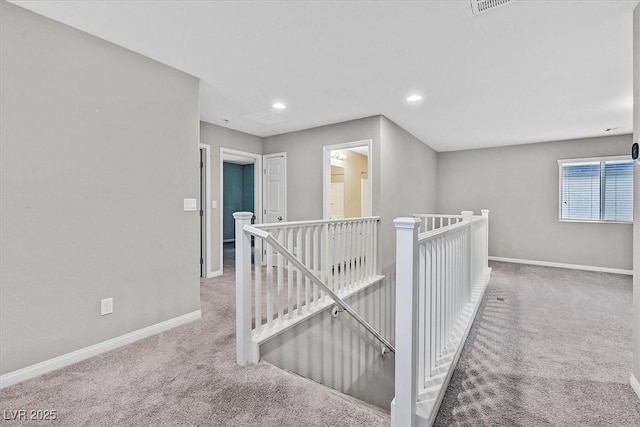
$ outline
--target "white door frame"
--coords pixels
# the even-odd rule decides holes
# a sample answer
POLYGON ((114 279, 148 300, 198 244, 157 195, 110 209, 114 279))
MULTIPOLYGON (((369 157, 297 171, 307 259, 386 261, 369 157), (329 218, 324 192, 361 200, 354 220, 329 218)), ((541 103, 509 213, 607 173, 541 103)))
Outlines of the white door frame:
POLYGON ((288 192, 287 185, 288 187, 287 176, 287 152, 276 153, 268 154, 261 156, 265 159, 277 157, 283 157, 285 165, 283 176, 284 174, 285 191, 283 196, 284 202, 284 207, 283 222, 288 221, 288 217, 287 212, 288 212, 287 203, 287 196, 288 192))
POLYGON ((262 223, 262 155, 221 147, 220 150, 220 163, 219 167, 220 173, 219 211, 220 241, 220 270, 216 272, 220 276, 223 272, 223 219, 224 207, 223 186, 224 188, 223 164, 225 161, 225 154, 243 157, 254 160, 254 207, 255 223, 262 223))
MULTIPOLYGON (((205 200, 200 200, 201 205, 201 209, 203 209, 205 217, 205 240, 204 244, 205 248, 203 259, 205 277, 208 278, 214 277, 214 272, 211 271, 212 262, 211 261, 212 249, 211 240, 211 149, 210 145, 199 143, 199 149, 205 149, 205 161, 203 167, 205 170, 205 180, 206 184, 205 193, 205 200)), ((201 246, 204 242, 200 242, 201 246)))
POLYGON ((368 210, 370 216, 373 215, 372 205, 373 195, 373 181, 372 177, 373 173, 372 152, 372 140, 370 139, 324 146, 323 149, 323 219, 330 219, 330 201, 331 175, 331 151, 340 150, 364 146, 368 146, 368 189, 369 193, 368 210))

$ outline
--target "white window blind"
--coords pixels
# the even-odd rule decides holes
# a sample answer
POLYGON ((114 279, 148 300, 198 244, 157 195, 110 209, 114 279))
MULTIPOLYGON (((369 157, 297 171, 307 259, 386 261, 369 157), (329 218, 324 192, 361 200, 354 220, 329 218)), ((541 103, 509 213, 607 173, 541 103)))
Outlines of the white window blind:
POLYGON ((559 160, 560 172, 560 219, 565 220, 633 222, 633 161, 629 158, 611 158, 572 160, 559 160))
POLYGON ((633 221, 633 161, 612 161, 604 163, 605 171, 604 175, 605 187, 604 201, 605 199, 604 219, 611 221, 633 221))

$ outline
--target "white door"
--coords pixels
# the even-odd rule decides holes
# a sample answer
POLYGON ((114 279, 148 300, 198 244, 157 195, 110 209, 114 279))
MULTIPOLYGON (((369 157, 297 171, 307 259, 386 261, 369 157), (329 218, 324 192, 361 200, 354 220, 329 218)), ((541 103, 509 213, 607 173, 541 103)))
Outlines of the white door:
POLYGON ((282 222, 286 221, 286 205, 287 201, 286 186, 286 153, 277 153, 263 156, 263 171, 264 175, 263 184, 263 200, 264 212, 263 223, 269 223, 282 222))
POLYGON ((367 178, 361 178, 361 216, 364 217, 370 216, 369 209, 369 184, 367 178))
POLYGON ((344 208, 344 182, 331 182, 330 208, 330 219, 340 219, 345 217, 344 208))

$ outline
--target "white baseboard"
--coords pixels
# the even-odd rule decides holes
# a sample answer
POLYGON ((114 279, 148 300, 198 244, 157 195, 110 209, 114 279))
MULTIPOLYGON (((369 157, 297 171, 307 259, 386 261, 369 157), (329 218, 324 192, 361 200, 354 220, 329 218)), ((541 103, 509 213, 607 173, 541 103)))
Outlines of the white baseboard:
POLYGON ((632 374, 630 378, 630 384, 632 388, 635 392, 638 397, 640 398, 640 384, 633 374, 632 374))
POLYGON ((149 326, 115 338, 105 341, 47 360, 0 376, 0 389, 75 363, 134 342, 198 319, 201 317, 201 311, 198 310, 193 312, 149 326))
POLYGON ((501 257, 489 256, 488 259, 492 261, 515 263, 544 266, 562 268, 591 271, 619 274, 629 275, 633 275, 633 270, 629 270, 612 268, 582 265, 559 263, 543 261, 518 259, 501 257))
POLYGON ((211 278, 218 277, 223 275, 223 271, 221 270, 215 270, 217 271, 210 272, 207 274, 207 278, 211 278))

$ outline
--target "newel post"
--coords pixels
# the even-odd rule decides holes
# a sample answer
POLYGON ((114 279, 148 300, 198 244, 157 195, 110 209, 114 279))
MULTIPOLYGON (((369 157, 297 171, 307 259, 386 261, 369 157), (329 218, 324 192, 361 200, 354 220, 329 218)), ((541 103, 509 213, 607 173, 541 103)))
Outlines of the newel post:
POLYGON ((244 366, 250 363, 251 359, 251 236, 243 231, 244 225, 250 225, 254 213, 248 212, 234 212, 233 216, 235 220, 235 255, 236 277, 236 342, 237 352, 236 356, 237 364, 244 366))
POLYGON ((480 211, 482 212, 482 217, 486 218, 485 231, 486 234, 485 239, 485 256, 483 260, 483 265, 485 269, 488 268, 488 256, 489 234, 489 211, 488 209, 484 209, 480 211))
POLYGON ((393 221, 396 229, 396 314, 395 395, 395 405, 392 417, 392 426, 415 426, 415 418, 417 397, 418 371, 417 337, 418 325, 417 319, 418 313, 417 269, 418 263, 417 239, 420 220, 415 218, 398 218, 393 221))
MULTIPOLYGON (((467 294, 464 298, 470 298, 474 283, 473 284, 474 272, 474 241, 473 224, 471 224, 468 229, 468 241, 467 252, 465 255, 464 268, 465 290, 467 294)), ((463 218, 463 222, 467 222, 472 223, 474 211, 462 211, 461 214, 463 218)))

